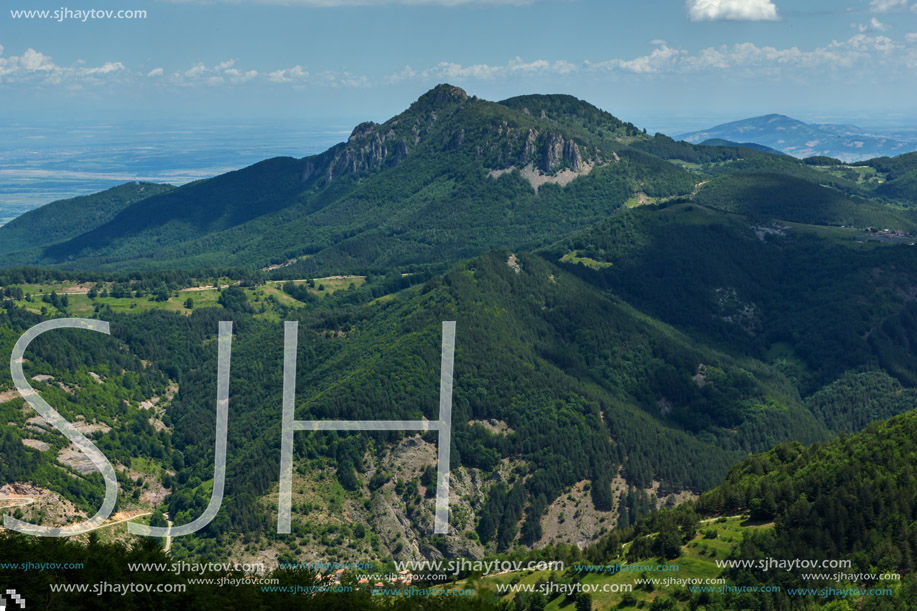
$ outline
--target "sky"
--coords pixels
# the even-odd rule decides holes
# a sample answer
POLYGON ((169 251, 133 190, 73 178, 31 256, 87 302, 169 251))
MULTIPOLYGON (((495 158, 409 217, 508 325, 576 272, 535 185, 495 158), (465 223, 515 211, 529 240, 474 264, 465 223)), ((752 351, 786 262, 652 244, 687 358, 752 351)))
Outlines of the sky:
POLYGON ((917 123, 917 0, 185 0, 181 1, 99 0, 4 0, 0 15, 0 103, 7 121, 130 119, 199 120, 283 120, 344 118, 386 120, 437 83, 450 82, 481 98, 496 100, 528 93, 570 93, 640 126, 687 131, 726 121, 775 112, 810 121, 845 121, 865 125, 917 123), (82 18, 89 11, 146 11, 144 18, 82 18), (14 11, 51 11, 49 18, 14 17, 14 11))

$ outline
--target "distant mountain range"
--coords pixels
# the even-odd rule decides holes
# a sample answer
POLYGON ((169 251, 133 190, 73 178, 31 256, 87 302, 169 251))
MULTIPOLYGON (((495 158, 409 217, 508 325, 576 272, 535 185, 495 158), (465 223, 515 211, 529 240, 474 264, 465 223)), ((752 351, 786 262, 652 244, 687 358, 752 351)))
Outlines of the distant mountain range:
POLYGON ((771 114, 722 124, 709 129, 682 134, 677 138, 695 144, 700 144, 712 139, 756 143, 799 158, 815 156, 829 156, 848 162, 852 162, 884 156, 895 156, 910 152, 917 151, 917 142, 898 140, 881 135, 868 133, 853 125, 809 124, 780 114, 771 114))

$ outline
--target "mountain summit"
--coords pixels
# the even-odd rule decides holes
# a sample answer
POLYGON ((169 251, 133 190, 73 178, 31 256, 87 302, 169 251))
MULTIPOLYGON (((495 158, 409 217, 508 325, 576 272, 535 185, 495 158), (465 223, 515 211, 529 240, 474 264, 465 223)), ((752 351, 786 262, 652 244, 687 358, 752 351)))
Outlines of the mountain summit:
MULTIPOLYGON (((875 162, 869 171, 814 167, 790 157, 727 142, 722 146, 696 146, 658 134, 652 136, 592 105, 569 95, 525 95, 493 103, 444 83, 423 94, 403 112, 382 123, 364 122, 354 128, 348 139, 315 156, 271 158, 249 167, 173 189, 138 186, 53 205, 60 227, 49 234, 42 208, 0 229, 0 266, 40 265, 83 270, 159 269, 216 267, 281 268, 277 274, 300 278, 319 273, 373 273, 420 266, 444 266, 499 248, 532 248, 546 245, 609 217, 625 206, 688 199, 712 207, 792 221, 908 229, 913 225, 901 213, 863 200, 876 195, 906 203, 914 188, 911 158, 875 162), (43 244, 29 240, 31 233, 47 236, 43 244)), ((779 134, 779 149, 793 140, 814 148, 827 126, 811 126, 780 115, 769 115, 691 137, 700 141, 719 135, 729 140, 762 141, 765 134, 779 134)))
POLYGON ((499 103, 482 100, 453 85, 441 84, 421 96, 402 113, 381 124, 366 122, 356 126, 347 141, 305 159, 278 158, 136 201, 75 236, 57 243, 5 255, 4 265, 35 263, 85 269, 109 269, 133 266, 156 268, 225 265, 260 267, 297 260, 290 273, 332 268, 338 271, 380 269, 393 265, 444 263, 479 254, 495 247, 545 244, 570 231, 584 228, 614 212, 638 191, 666 197, 690 193, 695 181, 687 171, 633 148, 650 139, 634 126, 582 101, 567 95, 523 96, 499 103))

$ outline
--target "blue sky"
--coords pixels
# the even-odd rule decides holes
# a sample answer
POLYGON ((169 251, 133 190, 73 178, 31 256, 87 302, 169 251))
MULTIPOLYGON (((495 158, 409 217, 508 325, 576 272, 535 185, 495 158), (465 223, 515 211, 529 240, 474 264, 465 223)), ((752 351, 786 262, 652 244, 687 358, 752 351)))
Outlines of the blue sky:
POLYGON ((6 0, 0 13, 0 102, 8 119, 27 121, 48 118, 75 120, 105 117, 242 120, 246 118, 349 117, 382 120, 396 113, 437 82, 451 82, 482 98, 495 99, 531 92, 564 92, 580 96, 623 118, 653 128, 676 126, 687 128, 777 111, 807 120, 849 120, 864 124, 917 119, 917 0, 275 0, 196 1, 6 0), (146 10, 146 19, 14 19, 11 10, 146 10))

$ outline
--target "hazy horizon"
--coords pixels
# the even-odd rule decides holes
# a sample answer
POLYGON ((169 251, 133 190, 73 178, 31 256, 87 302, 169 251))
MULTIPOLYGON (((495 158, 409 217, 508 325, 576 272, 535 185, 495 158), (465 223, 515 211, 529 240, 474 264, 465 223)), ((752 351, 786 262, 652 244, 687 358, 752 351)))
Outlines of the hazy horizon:
MULTIPOLYGON (((0 100, 7 115, 33 121, 43 117, 143 119, 229 119, 252 116, 321 118, 329 114, 375 118, 391 116, 424 91, 443 81, 460 86, 482 98, 496 100, 524 93, 570 93, 628 120, 669 113, 740 118, 770 113, 878 117, 896 113, 912 114, 917 64, 917 3, 911 0, 789 1, 654 0, 638 3, 598 0, 277 0, 146 2, 135 8, 145 11, 140 18, 53 18, 60 3, 34 0, 15 3, 0 16, 9 26, 0 37, 0 100), (20 14, 20 10, 49 10, 48 18, 20 14)), ((126 8, 110 0, 102 0, 92 8, 116 10, 126 8)))

